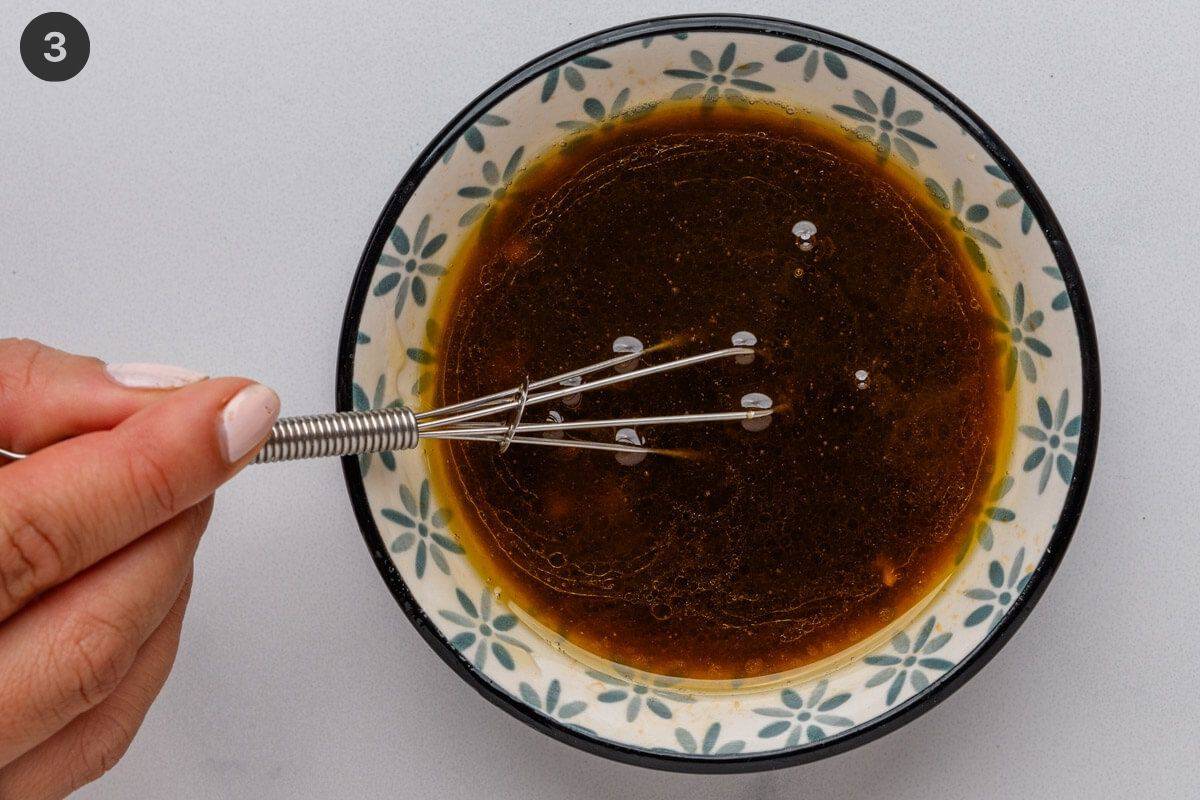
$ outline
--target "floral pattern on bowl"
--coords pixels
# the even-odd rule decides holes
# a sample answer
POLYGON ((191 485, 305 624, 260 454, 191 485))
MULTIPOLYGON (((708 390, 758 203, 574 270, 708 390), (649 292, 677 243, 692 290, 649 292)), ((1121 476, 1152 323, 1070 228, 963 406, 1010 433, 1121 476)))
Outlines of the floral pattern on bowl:
POLYGON ((488 698, 555 737, 611 757, 669 769, 740 770, 807 760, 868 740, 926 709, 972 674, 1015 629, 1055 567, 1076 522, 1089 475, 1098 425, 1098 378, 1093 333, 1077 269, 1045 201, 1006 149, 952 97, 893 59, 836 35, 779 21, 720 16, 667 19, 630 25, 569 45, 508 78, 470 107, 424 154, 393 196, 363 260, 348 309, 339 382, 341 408, 418 404, 437 367, 440 331, 429 310, 464 236, 488 219, 523 166, 547 148, 675 97, 705 103, 777 102, 824 115, 874 147, 879 160, 896 159, 916 171, 961 235, 975 264, 994 277, 996 334, 1006 338, 1008 391, 1015 393, 1019 428, 1011 457, 976 527, 976 541, 945 588, 904 628, 865 654, 797 685, 739 689, 721 695, 680 691, 636 675, 595 671, 554 647, 496 601, 464 556, 452 519, 433 494, 422 450, 347 462, 347 480, 369 546, 402 607, 438 652, 488 698))

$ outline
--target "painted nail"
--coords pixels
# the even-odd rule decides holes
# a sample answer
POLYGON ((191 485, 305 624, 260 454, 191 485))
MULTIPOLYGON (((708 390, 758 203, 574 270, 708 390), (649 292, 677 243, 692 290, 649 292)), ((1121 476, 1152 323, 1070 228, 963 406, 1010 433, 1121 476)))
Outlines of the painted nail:
POLYGON ((169 389, 178 388, 207 379, 206 375, 191 370, 169 365, 146 363, 129 363, 125 364, 109 364, 105 366, 106 373, 115 382, 125 387, 141 389, 169 389))
POLYGON ((253 384, 244 388, 227 403, 221 414, 219 425, 219 436, 222 453, 228 463, 232 464, 240 460, 265 440, 280 413, 280 401, 276 393, 268 387, 258 384, 253 384))

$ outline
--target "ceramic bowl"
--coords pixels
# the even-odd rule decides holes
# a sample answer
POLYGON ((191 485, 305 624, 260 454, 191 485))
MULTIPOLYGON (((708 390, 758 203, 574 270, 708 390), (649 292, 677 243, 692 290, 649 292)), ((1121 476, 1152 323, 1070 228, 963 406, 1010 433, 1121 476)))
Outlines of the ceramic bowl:
POLYGON ((947 585, 905 627, 852 659, 788 685, 737 689, 720 694, 685 691, 658 680, 618 670, 598 671, 559 651, 498 602, 465 557, 452 519, 428 480, 427 453, 420 450, 345 460, 346 481, 367 546, 401 608, 437 653, 484 697, 530 725, 564 742, 618 760, 668 769, 718 772, 775 767, 837 753, 894 729, 944 699, 994 655, 1030 611, 1064 554, 1084 501, 1098 433, 1099 385, 1096 343, 1081 277, 1058 223, 1031 177, 990 128, 949 93, 916 71, 882 52, 837 34, 784 21, 725 15, 651 20, 604 31, 559 48, 510 74, 472 103, 441 132, 400 182, 375 227, 354 279, 341 338, 337 406, 344 410, 417 402, 439 366, 439 330, 429 315, 461 239, 503 196, 506 185, 536 156, 579 130, 616 121, 628 109, 683 96, 710 103, 775 102, 823 115, 915 171, 963 239, 968 252, 993 275, 996 332, 1006 348, 1011 392, 1015 394, 1019 427, 1007 465, 974 529, 977 542, 947 585))

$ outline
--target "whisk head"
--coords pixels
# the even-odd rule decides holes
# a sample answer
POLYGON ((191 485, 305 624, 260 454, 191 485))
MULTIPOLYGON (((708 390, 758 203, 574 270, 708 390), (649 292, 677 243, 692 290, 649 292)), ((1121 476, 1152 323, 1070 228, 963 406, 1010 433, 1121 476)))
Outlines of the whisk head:
POLYGON ((741 410, 577 421, 564 421, 559 413, 552 410, 548 422, 524 422, 527 408, 561 399, 566 405, 585 392, 727 357, 743 364, 753 361, 756 339, 744 330, 733 335, 732 346, 700 354, 638 367, 637 362, 649 353, 666 349, 673 341, 646 348, 635 337, 621 336, 613 342, 614 356, 594 364, 535 381, 526 380, 521 385, 485 396, 420 413, 402 406, 343 413, 281 418, 253 462, 264 463, 318 457, 354 455, 416 448, 423 438, 497 443, 502 453, 514 444, 612 451, 625 463, 633 463, 648 454, 684 456, 691 453, 646 447, 638 429, 650 426, 710 422, 740 421, 747 430, 759 430, 769 424, 774 405, 767 395, 755 392, 742 397, 741 410), (601 429, 617 431, 613 442, 566 437, 569 432, 601 429), (611 370, 610 374, 584 381, 585 377, 611 370))
POLYGON ((708 422, 740 421, 749 430, 760 430, 768 424, 774 406, 767 395, 756 392, 743 396, 740 410, 576 421, 565 421, 555 411, 548 422, 524 422, 524 414, 529 407, 558 400, 570 400, 585 392, 711 361, 730 358, 741 364, 753 362, 757 341, 753 334, 741 331, 733 335, 731 346, 695 355, 638 367, 636 363, 648 353, 665 348, 668 343, 647 349, 633 336, 619 336, 613 343, 614 357, 590 365, 536 381, 527 380, 518 387, 433 410, 414 414, 417 438, 496 442, 502 453, 514 444, 605 450, 621 454, 647 454, 676 455, 675 451, 646 447, 638 429, 651 426, 708 422), (614 442, 564 437, 565 432, 598 429, 617 430, 614 442), (612 370, 610 374, 584 381, 585 377, 612 370))

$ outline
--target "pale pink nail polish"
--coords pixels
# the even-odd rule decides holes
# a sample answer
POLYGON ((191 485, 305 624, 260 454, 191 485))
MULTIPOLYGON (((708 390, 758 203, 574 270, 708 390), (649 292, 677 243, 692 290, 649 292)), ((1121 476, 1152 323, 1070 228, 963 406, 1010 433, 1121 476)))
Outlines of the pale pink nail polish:
POLYGON ((106 373, 113 381, 128 388, 149 389, 169 389, 178 388, 204 380, 207 376, 201 373, 175 366, 149 363, 128 363, 124 364, 109 364, 105 366, 106 373))
POLYGON ((223 456, 228 463, 235 463, 244 457, 267 437, 280 412, 280 401, 276 393, 268 387, 258 384, 253 384, 244 388, 230 400, 222 411, 219 422, 219 438, 223 456))

